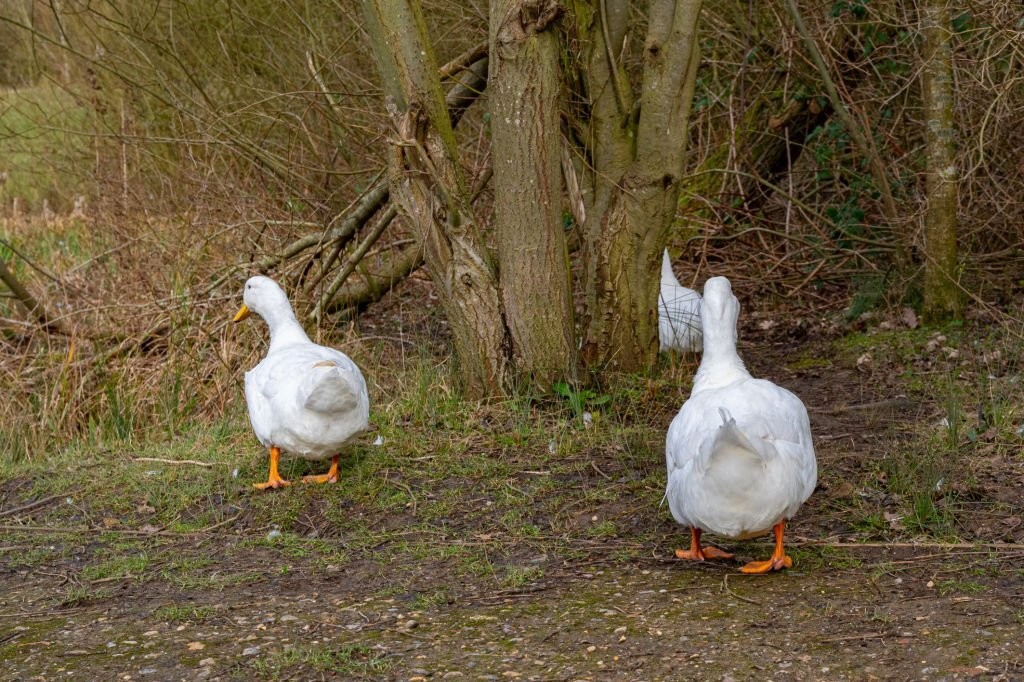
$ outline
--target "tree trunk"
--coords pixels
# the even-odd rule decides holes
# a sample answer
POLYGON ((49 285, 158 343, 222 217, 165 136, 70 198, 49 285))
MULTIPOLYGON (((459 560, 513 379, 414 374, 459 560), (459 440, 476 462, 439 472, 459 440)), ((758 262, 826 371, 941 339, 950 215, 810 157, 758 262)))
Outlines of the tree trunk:
POLYGON ((439 299, 449 322, 464 390, 471 396, 500 395, 504 390, 508 367, 507 338, 495 274, 489 264, 470 203, 470 192, 459 166, 455 138, 421 8, 417 0, 364 0, 367 28, 388 101, 388 107, 399 141, 390 149, 389 168, 392 193, 416 233, 423 250, 424 261, 437 288, 439 299))
POLYGON ((926 156, 926 203, 924 238, 924 319, 929 322, 939 322, 960 317, 961 301, 957 268, 957 179, 955 133, 950 11, 946 0, 924 0, 921 8, 922 30, 924 37, 924 64, 922 72, 922 87, 925 110, 926 156))
POLYGON ((653 0, 642 54, 643 73, 638 94, 632 92, 620 59, 627 41, 628 3, 624 0, 597 0, 598 7, 577 6, 578 31, 589 37, 590 50, 584 84, 591 99, 590 137, 596 141, 591 150, 594 171, 590 178, 592 196, 584 229, 584 284, 586 288, 583 353, 590 367, 631 371, 650 366, 657 352, 657 302, 661 255, 676 209, 688 131, 688 121, 699 58, 696 32, 701 0, 653 0))
POLYGON ((546 391, 556 379, 563 378, 572 365, 574 329, 567 250, 561 218, 563 188, 560 161, 560 111, 561 77, 558 39, 551 29, 562 10, 555 1, 494 0, 490 10, 490 99, 494 192, 501 199, 495 204, 494 223, 500 267, 500 288, 515 361, 519 371, 532 376, 533 382, 546 391))

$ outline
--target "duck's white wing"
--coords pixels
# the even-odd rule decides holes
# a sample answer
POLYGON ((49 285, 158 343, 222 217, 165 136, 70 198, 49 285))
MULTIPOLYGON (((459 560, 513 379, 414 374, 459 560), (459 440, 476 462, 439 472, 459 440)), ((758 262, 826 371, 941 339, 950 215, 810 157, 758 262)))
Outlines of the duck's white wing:
POLYGON ((796 506, 803 503, 813 492, 817 479, 817 469, 808 413, 802 401, 790 391, 767 380, 752 379, 743 383, 743 387, 727 396, 730 412, 747 436, 758 441, 769 443, 773 446, 778 457, 793 475, 792 485, 794 489, 792 496, 797 499, 796 506))
POLYGON ((332 455, 350 438, 368 427, 369 402, 365 380, 355 363, 340 351, 313 344, 295 344, 271 353, 256 367, 246 374, 246 396, 253 428, 261 442, 277 445, 290 452, 316 458, 332 455))
POLYGON ((743 537, 763 532, 782 517, 790 518, 813 491, 816 480, 816 465, 806 409, 795 395, 769 382, 750 379, 724 388, 699 392, 691 396, 671 425, 666 439, 666 459, 668 474, 666 494, 673 516, 681 523, 733 537, 743 537))

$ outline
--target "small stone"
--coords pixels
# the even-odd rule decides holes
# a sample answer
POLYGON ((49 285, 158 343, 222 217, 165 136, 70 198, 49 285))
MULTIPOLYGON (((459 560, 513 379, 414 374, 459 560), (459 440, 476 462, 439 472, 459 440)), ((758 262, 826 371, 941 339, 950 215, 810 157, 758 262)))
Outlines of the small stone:
POLYGON ((244 649, 242 653, 243 656, 253 656, 259 654, 261 650, 260 646, 252 646, 244 649))
POLYGON ((286 614, 286 615, 281 616, 279 620, 281 622, 288 622, 295 621, 299 620, 298 617, 291 615, 286 614))
POLYGON ((418 627, 418 622, 412 619, 410 619, 403 624, 404 629, 413 629, 418 627))
POLYGON ((199 667, 207 667, 211 666, 215 664, 215 658, 206 658, 199 661, 199 667))
POLYGON ((459 671, 450 671, 442 675, 443 679, 452 679, 457 678, 464 677, 463 673, 459 671))
POLYGON ((597 650, 595 645, 591 645, 586 648, 587 653, 592 653, 597 650))
POLYGON ((613 630, 614 634, 621 634, 626 632, 628 627, 624 626, 619 626, 621 627, 617 627, 614 631, 613 630))
POLYGON ((144 675, 151 675, 157 673, 158 671, 156 668, 148 667, 147 668, 143 668, 139 670, 139 674, 144 675))
POLYGON ((205 648, 205 643, 194 641, 187 644, 187 648, 192 651, 196 651, 201 650, 205 648))

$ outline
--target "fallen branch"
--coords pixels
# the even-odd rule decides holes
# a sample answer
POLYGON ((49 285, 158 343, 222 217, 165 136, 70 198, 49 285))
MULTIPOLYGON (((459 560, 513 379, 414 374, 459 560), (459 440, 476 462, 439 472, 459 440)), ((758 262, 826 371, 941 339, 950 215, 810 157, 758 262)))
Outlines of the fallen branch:
POLYGON ((346 283, 325 306, 325 312, 332 314, 359 310, 379 300, 396 285, 421 266, 423 262, 422 251, 417 243, 401 250, 397 255, 387 259, 381 267, 375 271, 362 273, 362 281, 346 283))
POLYGON ((787 541, 786 545, 798 547, 810 547, 814 546, 844 548, 889 548, 912 549, 916 548, 927 549, 942 549, 951 551, 960 550, 985 549, 996 549, 1008 551, 1024 551, 1024 544, 1018 543, 963 543, 917 542, 839 542, 806 540, 793 542, 787 541))
POLYGON ((35 299, 31 294, 21 283, 9 268, 4 260, 0 258, 0 279, 10 290, 22 305, 39 323, 45 329, 67 335, 69 333, 57 321, 48 314, 44 306, 35 299))
POLYGON ((195 460, 175 460, 162 458, 144 457, 133 457, 131 461, 138 462, 152 462, 173 465, 195 465, 209 468, 215 465, 212 463, 195 460))
POLYGON ((31 532, 60 534, 65 533, 77 534, 82 533, 106 533, 147 537, 164 536, 187 537, 206 534, 217 528, 224 526, 236 520, 241 516, 242 511, 234 516, 201 529, 186 531, 169 531, 165 530, 149 531, 134 529, 122 529, 98 527, 61 527, 14 525, 0 525, 0 531, 7 532, 31 532))
POLYGON ((61 493, 42 498, 33 502, 29 503, 10 509, 0 511, 0 517, 8 516, 33 509, 65 496, 69 493, 61 493))

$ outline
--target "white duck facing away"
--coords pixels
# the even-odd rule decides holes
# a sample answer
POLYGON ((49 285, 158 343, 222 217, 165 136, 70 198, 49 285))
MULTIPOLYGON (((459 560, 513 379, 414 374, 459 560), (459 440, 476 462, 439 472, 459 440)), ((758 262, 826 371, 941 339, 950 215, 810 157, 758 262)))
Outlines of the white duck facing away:
POLYGON ((702 347, 702 329, 700 316, 701 298, 699 293, 680 284, 673 271, 667 249, 663 251, 658 309, 659 340, 661 351, 700 352, 702 347))
POLYGON ((341 351, 315 344, 309 338, 297 320, 285 293, 272 279, 257 275, 246 282, 243 295, 244 304, 233 319, 237 323, 255 312, 264 319, 270 330, 270 344, 265 358, 245 375, 245 393, 251 425, 257 438, 270 452, 270 469, 267 482, 253 485, 256 489, 278 488, 291 484, 279 476, 278 467, 281 450, 312 460, 333 459, 328 474, 303 477, 304 482, 337 482, 339 449, 368 427, 369 401, 365 380, 356 364, 341 351))
POLYGON ((807 409, 795 394, 769 381, 751 377, 736 350, 739 304, 726 277, 714 277, 706 282, 701 312, 704 340, 704 352, 690 396, 670 425, 667 436, 666 455, 668 474, 666 495, 673 518, 691 528, 691 549, 675 551, 680 559, 730 558, 734 555, 700 543, 702 529, 730 538, 743 539, 774 532, 775 548, 770 560, 750 562, 740 569, 746 573, 764 573, 793 565, 783 549, 784 526, 811 494, 816 484, 817 468, 807 409))

